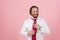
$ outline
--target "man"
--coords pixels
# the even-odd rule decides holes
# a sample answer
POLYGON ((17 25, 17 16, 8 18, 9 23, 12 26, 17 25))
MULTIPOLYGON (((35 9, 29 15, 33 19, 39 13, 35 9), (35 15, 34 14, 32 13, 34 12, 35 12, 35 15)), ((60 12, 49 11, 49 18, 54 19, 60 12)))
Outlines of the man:
POLYGON ((30 12, 31 18, 30 18, 26 20, 25 21, 21 30, 21 34, 27 36, 28 36, 28 40, 45 40, 43 38, 43 34, 50 34, 50 29, 49 29, 47 24, 46 23, 42 18, 38 18, 39 12, 39 10, 37 6, 33 6, 30 8, 30 12))

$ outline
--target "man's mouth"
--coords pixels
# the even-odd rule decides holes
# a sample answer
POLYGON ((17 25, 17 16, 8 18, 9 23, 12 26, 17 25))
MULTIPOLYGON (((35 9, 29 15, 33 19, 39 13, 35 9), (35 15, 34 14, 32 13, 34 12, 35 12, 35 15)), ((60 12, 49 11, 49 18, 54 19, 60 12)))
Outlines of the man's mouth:
POLYGON ((38 14, 34 14, 33 17, 36 18, 38 17, 38 14))

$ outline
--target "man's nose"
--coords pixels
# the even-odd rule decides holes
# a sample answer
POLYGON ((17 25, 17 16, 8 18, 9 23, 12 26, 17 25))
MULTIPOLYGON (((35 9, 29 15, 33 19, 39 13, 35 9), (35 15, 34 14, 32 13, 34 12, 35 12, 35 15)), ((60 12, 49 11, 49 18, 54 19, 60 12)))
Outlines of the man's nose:
POLYGON ((35 12, 35 14, 38 14, 38 12, 35 12))

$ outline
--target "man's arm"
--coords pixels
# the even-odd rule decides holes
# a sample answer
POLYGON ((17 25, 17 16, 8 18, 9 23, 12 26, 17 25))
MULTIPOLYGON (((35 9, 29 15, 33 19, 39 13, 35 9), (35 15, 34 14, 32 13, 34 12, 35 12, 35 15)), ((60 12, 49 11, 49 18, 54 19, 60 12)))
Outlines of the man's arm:
POLYGON ((26 25, 26 21, 25 21, 22 27, 20 34, 23 35, 27 35, 27 30, 26 25))
POLYGON ((27 25, 26 21, 25 21, 22 28, 20 33, 22 34, 20 35, 25 35, 25 36, 29 35, 30 36, 34 35, 35 31, 31 30, 28 31, 27 26, 27 25))
POLYGON ((43 34, 50 34, 50 30, 46 22, 42 19, 40 24, 37 24, 41 26, 40 27, 37 31, 43 34), (39 31, 39 29, 40 29, 40 30, 39 31))

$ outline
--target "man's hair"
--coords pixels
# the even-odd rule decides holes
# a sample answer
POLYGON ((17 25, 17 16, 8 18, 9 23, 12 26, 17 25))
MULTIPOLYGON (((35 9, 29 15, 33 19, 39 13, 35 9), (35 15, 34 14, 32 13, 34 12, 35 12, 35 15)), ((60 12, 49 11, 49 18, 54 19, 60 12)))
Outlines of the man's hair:
POLYGON ((30 11, 29 11, 31 15, 32 9, 33 8, 37 8, 38 10, 38 7, 36 6, 31 6, 30 11))

